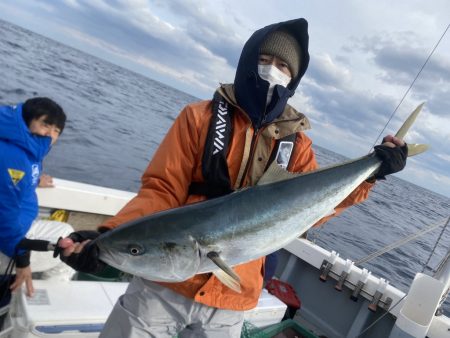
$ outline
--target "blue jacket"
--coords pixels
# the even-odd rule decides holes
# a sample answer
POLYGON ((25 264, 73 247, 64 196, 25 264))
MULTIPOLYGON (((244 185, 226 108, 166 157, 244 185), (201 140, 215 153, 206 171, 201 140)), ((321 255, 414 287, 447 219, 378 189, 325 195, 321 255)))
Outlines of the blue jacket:
POLYGON ((14 256, 16 246, 20 240, 24 238, 33 221, 37 217, 38 209, 36 190, 41 172, 43 159, 50 149, 51 138, 38 136, 31 134, 22 117, 22 104, 15 106, 0 106, 0 251, 10 257, 14 256))

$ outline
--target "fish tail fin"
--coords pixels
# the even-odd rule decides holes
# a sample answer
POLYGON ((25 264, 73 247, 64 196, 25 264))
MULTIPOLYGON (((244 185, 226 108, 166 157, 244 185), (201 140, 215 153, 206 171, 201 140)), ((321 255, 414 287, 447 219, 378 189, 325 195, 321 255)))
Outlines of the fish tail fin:
POLYGON ((407 145, 408 149, 408 157, 410 157, 424 152, 428 150, 429 148, 430 147, 426 144, 412 144, 408 143, 407 145))
MULTIPOLYGON (((403 139, 416 119, 422 108, 425 103, 424 101, 423 103, 419 104, 406 120, 400 128, 395 135, 397 137, 403 139)), ((428 145, 424 144, 407 144, 408 150, 408 157, 413 156, 424 152, 429 148, 428 145)))
POLYGON ((232 268, 225 263, 217 252, 212 251, 207 253, 207 257, 213 261, 220 269, 213 271, 213 274, 225 285, 236 292, 241 293, 240 282, 240 277, 234 272, 232 268))

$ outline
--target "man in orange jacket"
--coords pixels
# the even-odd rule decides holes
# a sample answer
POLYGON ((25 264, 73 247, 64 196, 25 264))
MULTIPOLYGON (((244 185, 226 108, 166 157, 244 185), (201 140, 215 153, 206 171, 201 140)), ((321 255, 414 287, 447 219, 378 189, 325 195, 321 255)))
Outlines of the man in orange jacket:
MULTIPOLYGON (((255 32, 245 44, 239 62, 234 83, 230 85, 221 85, 211 100, 190 104, 183 109, 159 147, 144 174, 140 191, 117 215, 99 226, 99 231, 106 231, 128 221, 156 212, 219 196, 240 188, 256 184, 273 160, 291 172, 307 172, 317 168, 311 140, 303 133, 310 127, 308 119, 287 104, 287 100, 293 95, 309 64, 307 21, 303 18, 267 26, 255 32), (223 102, 231 108, 225 112, 223 102)), ((157 283, 134 276, 125 294, 117 302, 102 332, 101 337, 173 337, 177 334, 181 337, 239 337, 243 321, 243 312, 256 306, 263 285, 264 257, 233 268, 240 277, 242 293, 238 293, 226 287, 212 274, 200 274, 181 283, 157 283)), ((89 240, 98 236, 97 232, 78 232, 71 235, 69 240, 60 244, 64 251, 61 258, 77 270, 91 272, 101 270, 104 265, 98 258, 98 247, 89 244, 89 240)), ((391 147, 385 146, 382 168, 377 174, 377 178, 400 170, 405 166, 406 156, 403 141, 390 137, 391 147)), ((364 182, 336 208, 335 214, 354 204, 365 200, 374 182, 364 182)))

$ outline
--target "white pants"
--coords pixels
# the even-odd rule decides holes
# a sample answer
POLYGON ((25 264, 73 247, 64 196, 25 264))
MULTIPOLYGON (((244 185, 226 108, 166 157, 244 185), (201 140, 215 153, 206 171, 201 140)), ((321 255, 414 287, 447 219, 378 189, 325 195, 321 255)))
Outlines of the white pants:
MULTIPOLYGON (((57 258, 53 258, 53 252, 42 252, 32 251, 30 261, 30 265, 32 272, 42 272, 42 279, 66 280, 70 280, 75 271, 57 258)), ((32 225, 26 236, 29 239, 37 239, 46 240, 55 243, 59 238, 68 236, 68 235, 75 230, 69 224, 56 221, 40 220, 36 220, 32 225)), ((5 270, 11 258, 0 252, 0 275, 4 274, 5 270)))
POLYGON ((219 309, 210 307, 194 301, 176 293, 169 289, 152 282, 144 280, 138 277, 134 277, 125 294, 119 298, 102 331, 99 338, 136 338, 163 337, 172 338, 178 334, 178 338, 240 338, 244 317, 244 312, 219 309))

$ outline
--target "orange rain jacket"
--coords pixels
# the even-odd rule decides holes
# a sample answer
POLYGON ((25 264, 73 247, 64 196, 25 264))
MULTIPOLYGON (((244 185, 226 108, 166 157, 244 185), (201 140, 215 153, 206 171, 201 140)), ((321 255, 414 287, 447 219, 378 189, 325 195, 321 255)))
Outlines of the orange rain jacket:
MULTIPOLYGON (((187 106, 182 110, 159 147, 142 177, 142 185, 136 197, 129 202, 116 216, 106 221, 101 227, 113 228, 125 222, 160 211, 203 200, 205 196, 187 195, 191 182, 203 182, 202 171, 202 158, 212 112, 212 101, 201 101, 187 106)), ((255 185, 262 175, 277 140, 293 133, 297 133, 296 143, 287 170, 294 172, 308 172, 318 167, 312 148, 312 141, 302 132, 310 127, 309 122, 305 116, 287 105, 281 116, 255 133, 249 118, 237 105, 232 85, 222 85, 219 91, 235 109, 232 115, 233 128, 227 157, 230 179, 235 189, 245 186, 255 185)), ((264 256, 262 258, 234 267, 235 272, 240 276, 242 292, 239 294, 225 286, 212 274, 199 274, 186 281, 177 283, 159 283, 182 295, 212 307, 234 310, 247 310, 255 307, 262 289, 264 270, 264 256)), ((346 208, 367 198, 368 192, 372 184, 364 182, 345 200, 336 209, 336 215, 346 208)), ((325 219, 318 222, 323 223, 325 219)))

